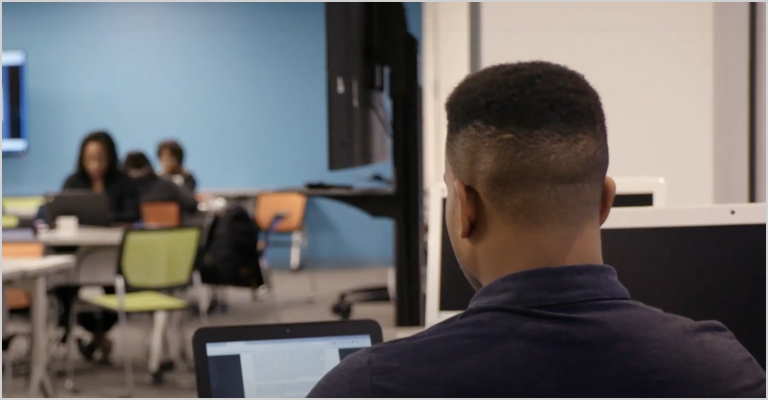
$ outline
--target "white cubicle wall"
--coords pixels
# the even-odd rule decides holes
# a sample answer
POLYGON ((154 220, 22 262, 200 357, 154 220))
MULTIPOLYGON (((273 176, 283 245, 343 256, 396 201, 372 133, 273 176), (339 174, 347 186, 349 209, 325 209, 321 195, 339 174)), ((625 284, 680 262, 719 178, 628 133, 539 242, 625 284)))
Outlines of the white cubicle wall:
POLYGON ((746 108, 738 106, 747 99, 748 43, 747 3, 529 3, 425 3, 423 11, 424 119, 425 186, 439 182, 443 175, 446 129, 444 101, 456 85, 476 66, 482 67, 505 62, 540 59, 563 63, 585 74, 601 95, 607 116, 611 161, 609 174, 616 176, 664 176, 670 184, 668 204, 711 204, 717 201, 748 201, 748 128, 746 108))

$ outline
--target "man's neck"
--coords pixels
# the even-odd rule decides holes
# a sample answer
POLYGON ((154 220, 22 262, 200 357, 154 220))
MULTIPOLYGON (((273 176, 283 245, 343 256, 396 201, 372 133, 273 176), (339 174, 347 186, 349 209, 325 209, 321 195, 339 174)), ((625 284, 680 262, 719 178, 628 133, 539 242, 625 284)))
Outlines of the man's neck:
POLYGON ((497 279, 510 274, 545 267, 597 264, 603 263, 599 229, 570 230, 528 232, 521 235, 511 235, 506 238, 501 238, 495 243, 489 243, 494 247, 482 252, 479 260, 481 267, 479 274, 480 281, 484 286, 497 279))

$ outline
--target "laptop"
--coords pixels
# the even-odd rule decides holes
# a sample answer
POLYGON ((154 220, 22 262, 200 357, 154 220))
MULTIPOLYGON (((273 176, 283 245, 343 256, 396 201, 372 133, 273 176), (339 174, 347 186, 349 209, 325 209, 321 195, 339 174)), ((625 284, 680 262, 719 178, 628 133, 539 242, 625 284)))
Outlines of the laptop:
POLYGON ((320 379, 343 359, 359 350, 382 342, 382 330, 377 322, 369 320, 221 327, 206 327, 197 330, 193 337, 193 348, 198 395, 202 398, 304 398, 320 379))
POLYGON ((104 194, 94 192, 87 190, 67 190, 60 193, 46 196, 45 213, 47 224, 54 229, 56 220, 60 216, 76 216, 80 226, 92 226, 103 227, 110 226, 112 222, 112 215, 107 198, 104 194))

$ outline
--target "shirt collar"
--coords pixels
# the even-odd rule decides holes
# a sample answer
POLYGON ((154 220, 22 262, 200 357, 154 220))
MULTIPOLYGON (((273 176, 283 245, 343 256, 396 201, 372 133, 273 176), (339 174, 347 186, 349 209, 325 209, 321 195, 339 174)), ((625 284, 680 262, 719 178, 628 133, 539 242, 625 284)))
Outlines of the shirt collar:
POLYGON ((492 282, 479 290, 470 302, 469 309, 480 307, 505 306, 533 307, 595 300, 618 299, 630 299, 629 294, 625 287, 618 281, 616 272, 612 267, 605 265, 577 265, 573 266, 540 268, 507 275, 492 282))

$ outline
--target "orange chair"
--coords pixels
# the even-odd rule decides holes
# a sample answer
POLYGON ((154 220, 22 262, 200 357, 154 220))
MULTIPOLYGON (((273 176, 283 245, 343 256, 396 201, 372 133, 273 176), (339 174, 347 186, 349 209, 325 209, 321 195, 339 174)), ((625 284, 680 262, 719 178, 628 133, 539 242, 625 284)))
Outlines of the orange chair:
POLYGON ((174 202, 145 202, 141 204, 141 210, 144 223, 147 226, 165 228, 174 228, 180 226, 181 216, 179 205, 174 202))
POLYGON ((259 194, 257 197, 254 212, 254 217, 257 224, 263 232, 269 231, 270 226, 276 215, 281 214, 285 216, 278 224, 274 231, 276 233, 291 233, 291 240, 290 266, 293 271, 300 270, 302 266, 301 261, 301 247, 306 244, 306 240, 303 228, 303 225, 307 201, 307 197, 301 193, 291 192, 269 192, 259 194))
MULTIPOLYGON (((2 258, 39 258, 43 256, 44 252, 44 246, 40 243, 2 243, 2 258)), ((5 291, 6 298, 9 310, 17 310, 29 308, 31 304, 31 296, 28 291, 15 287, 8 287, 5 291)))

